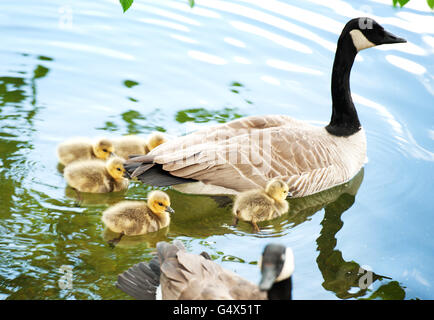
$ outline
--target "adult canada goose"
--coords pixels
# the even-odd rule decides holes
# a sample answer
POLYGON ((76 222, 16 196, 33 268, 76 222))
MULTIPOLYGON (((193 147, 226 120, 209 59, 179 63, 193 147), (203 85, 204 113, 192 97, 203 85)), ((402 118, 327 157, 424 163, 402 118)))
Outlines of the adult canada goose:
POLYGON ((285 213, 287 213, 289 209, 289 204, 286 200, 289 193, 288 185, 280 179, 273 179, 267 183, 265 189, 259 189, 247 191, 238 194, 234 202, 233 209, 234 221, 233 225, 236 225, 239 219, 250 222, 256 232, 259 232, 260 230, 256 223, 259 222, 273 219, 278 217, 285 213))
POLYGON ((125 170, 123 166, 123 159, 116 157, 112 157, 107 162, 100 160, 89 160, 74 162, 64 168, 64 176, 67 182, 71 187, 80 192, 98 193, 115 192, 127 189, 129 183, 128 179, 123 177, 125 170))
POLYGON ((264 186, 270 178, 278 177, 287 182, 294 197, 300 197, 316 193, 348 181, 360 170, 366 160, 366 140, 365 133, 360 124, 350 91, 350 72, 356 55, 360 50, 382 44, 402 43, 407 41, 393 35, 372 19, 366 18, 357 18, 349 21, 345 26, 339 38, 333 66, 331 86, 332 104, 332 114, 330 122, 326 127, 319 127, 281 115, 250 116, 199 131, 170 141, 146 155, 128 160, 125 166, 131 177, 136 177, 144 183, 156 186, 174 185, 180 191, 188 193, 219 194, 232 194, 264 186))
POLYGON ((129 155, 144 155, 161 144, 167 141, 167 139, 165 135, 159 132, 154 132, 146 138, 134 135, 129 135, 120 137, 113 139, 114 146, 116 155, 126 160, 129 159, 129 155))
POLYGON ((111 141, 107 139, 103 138, 99 138, 95 141, 87 138, 73 138, 63 142, 58 145, 57 149, 57 153, 59 162, 66 166, 71 163, 76 161, 85 160, 97 159, 106 160, 112 155, 114 151, 114 147, 111 141))
POLYGON ((231 271, 225 269, 211 260, 208 254, 204 252, 199 255, 188 253, 180 241, 176 240, 171 244, 164 242, 157 243, 157 256, 152 259, 149 264, 142 262, 137 264, 118 276, 117 287, 126 293, 137 299, 148 300, 158 299, 157 288, 161 295, 162 300, 242 300, 292 299, 292 276, 294 269, 294 259, 292 249, 276 244, 269 244, 265 248, 258 264, 261 271, 261 279, 259 285, 255 285, 231 271))
POLYGON ((170 206, 170 197, 163 191, 156 190, 149 193, 147 202, 139 201, 123 201, 118 203, 104 211, 102 215, 102 220, 107 227, 116 233, 120 233, 120 237, 111 242, 119 242, 123 235, 131 236, 144 234, 150 232, 155 232, 162 228, 167 227, 170 223, 170 217, 169 213, 174 213, 174 210, 170 206))

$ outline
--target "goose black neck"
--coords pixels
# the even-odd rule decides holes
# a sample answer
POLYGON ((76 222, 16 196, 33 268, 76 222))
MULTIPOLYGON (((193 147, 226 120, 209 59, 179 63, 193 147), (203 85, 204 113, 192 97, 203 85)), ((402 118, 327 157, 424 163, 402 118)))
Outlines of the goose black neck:
POLYGON ((289 277, 288 279, 277 282, 276 281, 267 293, 267 296, 269 300, 292 300, 292 277, 289 277))
POLYGON ((333 66, 332 75, 331 91, 332 93, 332 116, 329 125, 325 128, 330 134, 338 136, 349 136, 359 131, 361 127, 356 110, 351 97, 350 86, 350 73, 357 51, 349 33, 345 33, 339 38, 333 66))

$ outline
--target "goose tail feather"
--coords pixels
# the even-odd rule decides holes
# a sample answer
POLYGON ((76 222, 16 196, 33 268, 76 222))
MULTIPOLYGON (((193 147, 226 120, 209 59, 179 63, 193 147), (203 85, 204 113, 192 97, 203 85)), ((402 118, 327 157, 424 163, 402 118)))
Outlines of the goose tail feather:
POLYGON ((123 273, 119 275, 116 283, 116 287, 131 296, 139 300, 155 300, 157 289, 160 283, 160 267, 158 257, 154 257, 148 264, 141 262, 133 266, 123 273))
POLYGON ((153 162, 153 157, 145 155, 131 158, 124 163, 124 167, 126 171, 125 176, 130 179, 136 178, 140 181, 148 185, 159 187, 166 187, 174 185, 195 182, 196 180, 173 176, 170 172, 163 170, 162 165, 153 162))

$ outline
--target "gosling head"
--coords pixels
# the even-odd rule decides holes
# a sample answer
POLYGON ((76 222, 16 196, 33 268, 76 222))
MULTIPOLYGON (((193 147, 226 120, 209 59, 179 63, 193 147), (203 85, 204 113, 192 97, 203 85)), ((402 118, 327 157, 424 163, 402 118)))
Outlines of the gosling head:
POLYGON ((168 195, 164 192, 162 191, 156 190, 151 192, 150 192, 148 196, 147 204, 151 211, 157 215, 165 214, 163 212, 174 213, 174 211, 170 206, 170 199, 168 195))
POLYGON ((106 166, 107 170, 111 177, 112 177, 116 180, 122 180, 125 172, 125 170, 123 165, 124 161, 123 159, 115 156, 116 157, 112 157, 107 161, 106 166))
POLYGON ((158 132, 153 132, 149 137, 147 141, 147 146, 149 150, 150 151, 160 145, 166 142, 167 140, 166 136, 162 133, 158 132))
POLYGON ((379 45, 386 44, 400 43, 404 43, 407 41, 405 39, 398 37, 387 31, 379 24, 374 20, 370 18, 366 17, 360 17, 351 20, 347 23, 342 32, 341 38, 346 37, 348 33, 351 38, 353 44, 357 52, 361 50, 379 45))
POLYGON ((107 139, 103 138, 99 138, 96 142, 93 147, 93 151, 96 157, 103 160, 107 160, 109 157, 114 155, 114 147, 111 141, 107 139))
POLYGON ((287 195, 291 196, 289 192, 289 188, 288 186, 283 180, 279 179, 274 179, 270 181, 269 181, 266 186, 265 191, 269 196, 275 200, 280 202, 284 200, 289 196, 287 195))
POLYGON ((260 259, 258 264, 260 268, 261 272, 261 279, 259 285, 259 290, 266 291, 270 290, 274 283, 289 279, 292 275, 294 271, 295 267, 294 262, 294 257, 292 249, 279 244, 268 244, 264 249, 263 253, 260 259))

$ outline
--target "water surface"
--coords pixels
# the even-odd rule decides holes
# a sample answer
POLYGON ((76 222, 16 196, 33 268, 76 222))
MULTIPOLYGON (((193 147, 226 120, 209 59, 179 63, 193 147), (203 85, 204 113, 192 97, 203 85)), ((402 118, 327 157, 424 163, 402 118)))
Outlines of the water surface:
POLYGON ((197 0, 193 9, 181 0, 137 0, 126 14, 122 14, 118 1, 66 1, 42 0, 0 3, 0 233, 0 299, 126 299, 130 298, 114 287, 117 275, 135 263, 149 259, 157 241, 179 239, 193 252, 208 251, 215 261, 255 282, 259 280, 257 261, 264 245, 272 241, 292 246, 296 259, 293 295, 295 299, 434 299, 434 262, 433 211, 434 111, 434 16, 423 7, 393 8, 388 1, 318 1, 197 0), (145 135, 157 129, 176 136, 213 124, 226 122, 243 116, 261 114, 284 114, 320 125, 326 124, 331 114, 330 75, 336 42, 343 25, 351 18, 363 15, 372 16, 390 31, 407 39, 407 44, 386 46, 362 51, 355 62, 351 79, 351 88, 360 119, 367 133, 368 161, 363 170, 349 183, 310 197, 290 200, 291 212, 281 218, 261 224, 262 233, 254 234, 250 225, 241 222, 238 227, 231 227, 231 198, 185 195, 168 189, 176 213, 169 228, 144 236, 124 238, 114 250, 106 242, 114 235, 105 230, 100 218, 102 210, 122 199, 144 199, 151 189, 134 182, 126 193, 86 196, 81 206, 77 207, 74 192, 67 188, 55 156, 56 144, 72 136, 116 136, 131 133, 145 135), (62 265, 72 266, 73 289, 59 289, 62 265), (360 289, 359 282, 366 269, 373 272, 373 285, 360 289))

